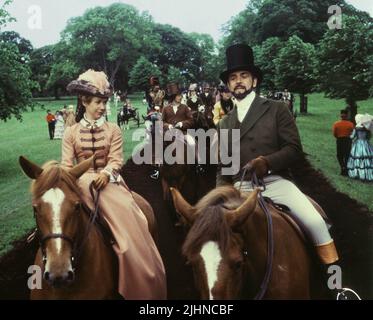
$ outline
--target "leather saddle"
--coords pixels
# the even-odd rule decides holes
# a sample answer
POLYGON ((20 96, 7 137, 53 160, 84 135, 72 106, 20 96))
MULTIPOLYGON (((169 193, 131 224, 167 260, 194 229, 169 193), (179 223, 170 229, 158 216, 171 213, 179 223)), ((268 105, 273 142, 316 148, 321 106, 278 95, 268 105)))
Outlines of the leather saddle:
MULTIPOLYGON (((307 235, 307 231, 299 224, 297 222, 294 218, 292 218, 290 209, 285 205, 273 202, 274 201, 267 197, 264 197, 265 201, 270 205, 276 209, 275 211, 283 217, 295 230, 305 243, 307 243, 310 241, 308 236, 307 235)), ((308 195, 307 197, 311 202, 317 211, 321 216, 326 223, 329 230, 332 226, 332 224, 330 220, 324 211, 318 203, 310 197, 308 195)))

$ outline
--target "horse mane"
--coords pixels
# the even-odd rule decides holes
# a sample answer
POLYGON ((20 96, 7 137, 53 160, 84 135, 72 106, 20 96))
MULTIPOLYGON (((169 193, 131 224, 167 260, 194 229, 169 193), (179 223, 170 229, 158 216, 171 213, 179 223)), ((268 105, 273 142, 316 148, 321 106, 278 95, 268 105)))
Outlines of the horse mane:
POLYGON ((202 245, 208 241, 216 241, 218 244, 221 251, 225 253, 228 248, 230 239, 231 231, 230 227, 224 217, 225 209, 233 209, 240 205, 242 201, 240 192, 232 186, 223 186, 215 189, 202 198, 195 207, 197 211, 198 217, 191 228, 183 245, 182 251, 184 255, 190 259, 192 256, 200 250, 202 245))
POLYGON ((67 170, 60 166, 60 164, 56 161, 49 161, 42 166, 43 170, 41 174, 31 185, 31 192, 34 199, 40 198, 44 193, 53 188, 61 184, 61 182, 65 182, 71 190, 79 196, 80 192, 76 182, 76 178, 69 174, 67 170))

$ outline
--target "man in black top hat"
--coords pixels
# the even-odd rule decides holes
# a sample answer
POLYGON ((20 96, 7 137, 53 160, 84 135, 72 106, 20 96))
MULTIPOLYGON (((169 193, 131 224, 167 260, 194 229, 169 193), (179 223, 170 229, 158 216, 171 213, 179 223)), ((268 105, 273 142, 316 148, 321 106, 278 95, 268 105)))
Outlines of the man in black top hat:
POLYGON ((339 258, 333 240, 330 235, 326 224, 307 197, 288 179, 288 171, 294 163, 302 157, 302 148, 297 128, 293 118, 288 108, 283 102, 270 100, 261 97, 256 94, 255 90, 262 80, 262 72, 254 63, 253 51, 248 45, 239 44, 229 47, 226 52, 227 70, 221 73, 221 80, 227 84, 235 99, 235 105, 232 111, 219 122, 219 129, 240 129, 240 136, 238 141, 229 141, 228 145, 221 147, 231 151, 233 146, 240 144, 240 171, 235 175, 226 176, 222 175, 222 165, 218 166, 217 185, 231 184, 243 191, 249 191, 253 189, 250 181, 240 182, 244 168, 248 168, 251 175, 255 172, 258 178, 262 180, 266 187, 262 194, 277 202, 287 206, 295 220, 300 222, 307 231, 315 247, 320 260, 326 267, 326 277, 329 264, 335 264, 339 258))

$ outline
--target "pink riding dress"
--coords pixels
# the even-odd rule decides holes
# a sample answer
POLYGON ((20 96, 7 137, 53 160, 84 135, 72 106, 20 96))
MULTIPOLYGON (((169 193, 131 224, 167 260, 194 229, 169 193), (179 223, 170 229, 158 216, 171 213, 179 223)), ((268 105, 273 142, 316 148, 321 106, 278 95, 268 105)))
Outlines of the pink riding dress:
POLYGON ((106 122, 101 117, 95 124, 91 124, 84 119, 80 122, 66 129, 62 146, 62 165, 70 168, 74 166, 74 160, 78 163, 87 159, 95 152, 96 158, 94 166, 81 176, 78 183, 82 191, 82 198, 92 210, 93 202, 89 190, 89 186, 102 170, 111 174, 110 181, 100 194, 99 204, 100 212, 110 227, 117 243, 112 247, 118 256, 119 264, 119 280, 118 291, 126 299, 142 300, 167 299, 165 269, 159 252, 148 229, 148 224, 145 216, 134 200, 132 195, 122 178, 117 174, 121 168, 123 163, 122 135, 119 127, 115 124, 106 122))

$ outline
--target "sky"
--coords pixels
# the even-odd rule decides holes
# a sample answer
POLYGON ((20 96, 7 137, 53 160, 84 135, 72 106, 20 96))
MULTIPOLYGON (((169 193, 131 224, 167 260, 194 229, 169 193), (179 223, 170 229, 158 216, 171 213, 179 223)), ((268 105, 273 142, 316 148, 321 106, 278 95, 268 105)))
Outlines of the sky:
MULTIPOLYGON (((153 17, 156 22, 175 26, 188 33, 192 32, 205 33, 210 34, 217 42, 222 36, 221 29, 222 25, 229 21, 231 17, 236 15, 246 7, 247 0, 157 0, 62 0, 13 0, 13 3, 5 9, 18 21, 8 25, 4 30, 13 30, 19 33, 23 37, 31 41, 35 48, 57 43, 60 38, 60 33, 65 27, 69 19, 73 17, 80 16, 88 9, 97 6, 107 6, 115 2, 120 2, 130 4, 134 6, 141 11, 148 11, 153 17)), ((357 8, 369 12, 373 17, 373 0, 347 0, 357 8)), ((5 0, 0 0, 1 5, 5 0)))

